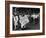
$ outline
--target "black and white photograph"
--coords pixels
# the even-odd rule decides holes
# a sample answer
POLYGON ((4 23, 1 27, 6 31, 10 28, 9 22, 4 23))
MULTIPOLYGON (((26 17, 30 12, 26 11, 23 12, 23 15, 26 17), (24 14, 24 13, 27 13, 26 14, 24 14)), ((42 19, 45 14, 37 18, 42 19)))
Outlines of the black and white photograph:
POLYGON ((12 14, 13 14, 12 19, 13 25, 12 26, 13 30, 21 30, 19 31, 24 30, 39 30, 40 28, 40 8, 30 8, 18 7, 13 7, 12 10, 13 11, 12 14))
POLYGON ((5 12, 6 12, 5 15, 5 25, 6 23, 5 28, 5 36, 8 37, 16 37, 27 36, 31 36, 40 35, 44 35, 45 33, 45 28, 44 30, 45 26, 45 13, 44 9, 45 11, 44 3, 40 3, 32 2, 26 2, 22 1, 24 2, 14 1, 7 1, 6 4, 5 9, 6 7, 5 12))
POLYGON ((16 34, 25 33, 33 33, 42 32, 42 21, 43 23, 42 18, 42 6, 37 6, 33 5, 35 6, 31 5, 22 5, 16 4, 18 5, 14 4, 10 4, 10 32, 11 34, 15 34, 16 32, 16 34))

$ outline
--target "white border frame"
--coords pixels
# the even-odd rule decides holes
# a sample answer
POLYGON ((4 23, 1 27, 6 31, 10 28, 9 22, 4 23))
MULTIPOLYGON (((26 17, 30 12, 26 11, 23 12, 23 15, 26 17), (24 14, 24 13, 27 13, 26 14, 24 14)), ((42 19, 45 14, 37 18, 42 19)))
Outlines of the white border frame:
POLYGON ((34 5, 22 5, 14 4, 10 4, 10 34, 18 34, 29 33, 37 33, 42 32, 42 28, 43 24, 42 26, 43 19, 42 21, 43 16, 42 18, 43 14, 42 10, 43 12, 42 8, 43 10, 42 6, 34 5), (40 30, 30 30, 26 31, 28 30, 24 31, 12 31, 12 7, 23 7, 28 8, 26 7, 31 8, 40 8, 40 30))

